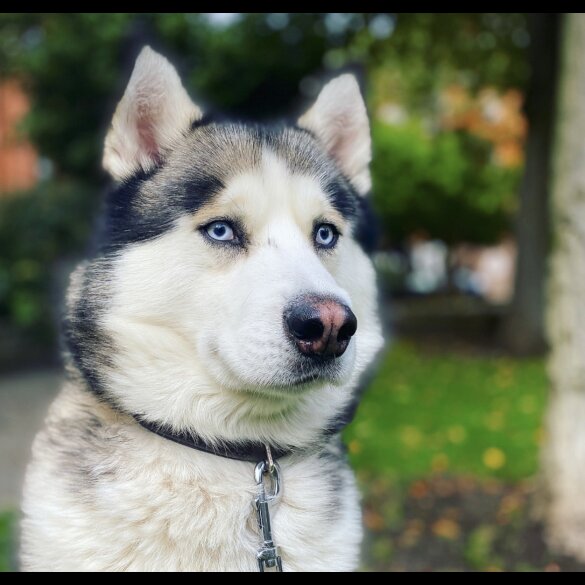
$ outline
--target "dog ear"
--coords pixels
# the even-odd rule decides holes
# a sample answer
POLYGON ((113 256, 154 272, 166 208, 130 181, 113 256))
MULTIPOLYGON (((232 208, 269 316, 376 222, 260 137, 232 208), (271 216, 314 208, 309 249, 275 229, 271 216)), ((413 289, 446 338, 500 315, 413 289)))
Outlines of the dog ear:
POLYGON ((121 181, 140 170, 149 170, 161 161, 165 152, 182 133, 187 130, 192 122, 202 117, 202 112, 192 101, 184 88, 174 67, 162 56, 147 46, 142 49, 137 59, 131 76, 124 94, 116 109, 111 126, 106 136, 103 160, 103 166, 114 179, 121 181))
POLYGON ((365 195, 371 190, 371 179, 369 165, 371 158, 371 142, 369 122, 365 105, 356 78, 350 74, 343 74, 325 85, 314 104, 298 121, 299 126, 313 133, 320 140, 361 195, 365 195))

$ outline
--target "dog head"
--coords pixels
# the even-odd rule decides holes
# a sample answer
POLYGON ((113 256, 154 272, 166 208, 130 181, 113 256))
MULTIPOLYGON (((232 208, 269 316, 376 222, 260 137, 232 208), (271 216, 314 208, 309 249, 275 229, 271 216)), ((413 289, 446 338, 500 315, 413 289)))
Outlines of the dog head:
POLYGON ((73 277, 65 331, 74 367, 84 373, 93 388, 126 410, 180 428, 191 428, 202 434, 256 438, 289 428, 286 418, 318 427, 343 409, 359 376, 381 345, 373 268, 357 237, 371 229, 364 211, 370 184, 369 166, 371 151, 368 117, 357 83, 352 75, 342 75, 326 85, 312 107, 292 126, 265 126, 208 120, 186 93, 174 68, 161 56, 146 47, 141 53, 106 138, 103 165, 116 182, 107 203, 100 249, 95 259, 80 268, 73 277))

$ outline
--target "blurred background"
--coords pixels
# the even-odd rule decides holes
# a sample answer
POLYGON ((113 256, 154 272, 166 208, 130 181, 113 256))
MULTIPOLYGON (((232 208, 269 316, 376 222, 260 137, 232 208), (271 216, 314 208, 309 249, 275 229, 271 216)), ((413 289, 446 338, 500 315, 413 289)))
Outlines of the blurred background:
MULTIPOLYGON (((545 313, 556 301, 545 294, 548 258, 555 242, 554 201, 566 208, 559 225, 569 225, 572 192, 577 211, 580 189, 571 190, 570 173, 551 179, 552 162, 569 141, 562 138, 571 131, 584 135, 585 127, 560 129, 563 107, 584 85, 563 88, 582 68, 572 56, 585 41, 579 16, 550 13, 407 13, 0 14, 0 570, 13 566, 20 483, 33 437, 59 384, 58 318, 68 274, 85 253, 107 179, 99 165, 105 130, 141 47, 148 42, 175 63, 192 95, 221 111, 264 121, 299 111, 317 95, 323 80, 339 70, 353 70, 361 81, 371 115, 374 148, 373 203, 380 220, 381 242, 375 260, 382 292, 382 310, 392 340, 346 438, 364 495, 366 538, 364 570, 567 570, 585 567, 585 504, 567 501, 562 487, 556 484, 563 463, 555 459, 555 424, 544 425, 551 384, 546 373, 545 313), (558 507, 581 513, 581 528, 570 526, 558 507)), ((563 380, 551 369, 556 394, 563 395, 563 380)), ((559 267, 570 261, 558 251, 559 267)))

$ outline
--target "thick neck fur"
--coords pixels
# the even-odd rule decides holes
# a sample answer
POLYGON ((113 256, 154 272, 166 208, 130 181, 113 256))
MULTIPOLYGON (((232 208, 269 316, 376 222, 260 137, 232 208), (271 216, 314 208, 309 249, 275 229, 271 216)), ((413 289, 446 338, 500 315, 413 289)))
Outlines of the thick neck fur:
MULTIPOLYGON (((128 408, 125 400, 116 399, 111 391, 100 393, 101 402, 117 412, 141 416, 148 420, 169 426, 175 431, 186 431, 201 437, 211 444, 219 444, 223 441, 237 442, 256 441, 276 446, 304 449, 323 441, 325 431, 336 419, 344 414, 353 398, 346 387, 341 388, 331 385, 318 385, 305 391, 299 396, 271 396, 247 391, 243 392, 214 388, 212 382, 202 383, 203 378, 195 366, 169 361, 165 370, 156 373, 151 369, 139 365, 149 363, 151 356, 144 354, 131 360, 136 366, 109 373, 109 384, 116 385, 119 390, 118 395, 151 392, 156 398, 153 402, 156 414, 146 411, 136 412, 128 408), (185 393, 185 387, 190 387, 192 392, 185 393)), ((67 369, 68 377, 89 392, 94 393, 91 385, 80 370, 72 364, 67 369)))

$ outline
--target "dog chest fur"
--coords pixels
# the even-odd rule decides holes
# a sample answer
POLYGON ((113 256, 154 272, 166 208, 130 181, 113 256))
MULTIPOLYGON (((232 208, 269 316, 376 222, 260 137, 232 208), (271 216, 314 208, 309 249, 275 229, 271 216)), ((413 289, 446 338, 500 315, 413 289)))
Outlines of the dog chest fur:
MULTIPOLYGON (((171 443, 135 425, 126 416, 114 414, 90 394, 68 384, 52 407, 45 430, 37 437, 24 503, 24 570, 86 571, 255 571, 259 536, 252 504, 256 491, 251 463, 226 460, 171 443)), ((354 480, 334 440, 323 454, 281 460, 284 487, 282 496, 272 510, 273 532, 287 570, 308 571, 352 570, 356 565, 362 528, 354 480)))

